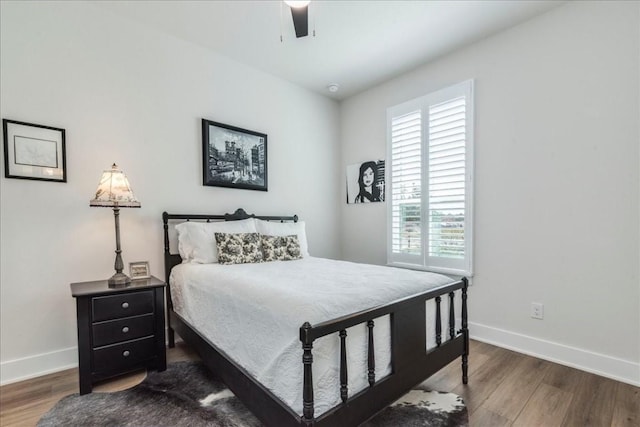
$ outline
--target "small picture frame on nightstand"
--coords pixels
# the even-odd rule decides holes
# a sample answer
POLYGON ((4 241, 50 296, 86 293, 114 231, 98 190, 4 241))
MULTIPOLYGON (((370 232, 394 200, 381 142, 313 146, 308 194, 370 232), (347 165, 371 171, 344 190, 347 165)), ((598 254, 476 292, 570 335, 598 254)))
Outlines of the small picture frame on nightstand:
POLYGON ((148 261, 142 261, 138 262, 132 262, 129 264, 130 270, 130 276, 132 280, 141 279, 145 279, 150 278, 150 274, 149 265, 148 261))

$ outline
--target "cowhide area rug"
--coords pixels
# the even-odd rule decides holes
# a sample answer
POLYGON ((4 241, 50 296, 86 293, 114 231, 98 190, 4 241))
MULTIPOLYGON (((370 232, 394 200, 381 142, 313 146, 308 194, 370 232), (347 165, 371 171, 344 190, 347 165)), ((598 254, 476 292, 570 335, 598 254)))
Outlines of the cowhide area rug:
MULTIPOLYGON (((158 426, 198 427, 202 426, 231 427, 256 427, 262 425, 234 395, 199 362, 178 362, 168 365, 166 372, 150 372, 141 383, 127 390, 109 393, 96 392, 84 395, 73 394, 62 399, 39 420, 38 427, 59 426, 129 426, 133 427, 158 426)), ((449 393, 435 392, 415 389, 363 425, 372 427, 387 426, 440 426, 455 427, 468 425, 468 412, 460 396, 449 393)))

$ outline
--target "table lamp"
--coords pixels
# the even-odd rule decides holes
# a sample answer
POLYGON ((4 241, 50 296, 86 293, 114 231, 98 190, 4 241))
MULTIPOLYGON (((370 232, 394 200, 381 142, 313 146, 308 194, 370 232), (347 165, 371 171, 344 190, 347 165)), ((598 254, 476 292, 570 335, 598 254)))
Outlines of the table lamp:
POLYGON ((115 220, 116 244, 116 255, 114 267, 116 272, 112 277, 108 279, 108 285, 113 288, 127 286, 131 281, 130 277, 122 272, 124 267, 121 255, 119 217, 119 211, 121 207, 134 208, 139 208, 141 205, 132 192, 130 185, 124 173, 114 163, 111 169, 104 171, 99 183, 95 196, 90 202, 90 207, 109 207, 113 208, 115 220))

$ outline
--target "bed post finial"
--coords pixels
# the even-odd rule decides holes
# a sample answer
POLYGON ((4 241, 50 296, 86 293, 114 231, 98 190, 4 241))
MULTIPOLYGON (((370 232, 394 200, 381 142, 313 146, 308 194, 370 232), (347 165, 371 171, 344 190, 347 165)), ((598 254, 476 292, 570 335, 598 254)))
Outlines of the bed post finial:
POLYGON ((165 254, 170 252, 169 251, 169 247, 168 228, 168 214, 165 210, 162 215, 163 220, 164 234, 164 250, 165 254))
POLYGON ((312 369, 313 358, 312 354, 313 340, 310 335, 312 327, 309 322, 305 322, 300 329, 300 340, 302 341, 303 355, 302 359, 304 372, 303 383, 303 416, 302 420, 305 425, 310 426, 314 424, 314 399, 313 392, 312 369))

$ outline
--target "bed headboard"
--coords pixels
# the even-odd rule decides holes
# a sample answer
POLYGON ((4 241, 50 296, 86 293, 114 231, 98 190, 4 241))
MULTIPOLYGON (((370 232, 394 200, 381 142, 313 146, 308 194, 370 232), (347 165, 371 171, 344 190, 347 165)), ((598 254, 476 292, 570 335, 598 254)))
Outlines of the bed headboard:
POLYGON ((165 280, 167 284, 167 303, 170 308, 172 307, 171 295, 169 291, 169 278, 171 270, 174 266, 181 263, 182 259, 178 253, 171 253, 170 246, 170 235, 169 222, 178 223, 188 221, 201 221, 205 222, 220 221, 228 221, 241 220, 249 218, 255 218, 268 221, 291 222, 298 222, 298 215, 288 216, 266 216, 251 214, 247 214, 241 207, 232 214, 225 213, 220 215, 198 214, 170 214, 166 212, 162 214, 164 233, 164 251, 165 273, 165 280))

